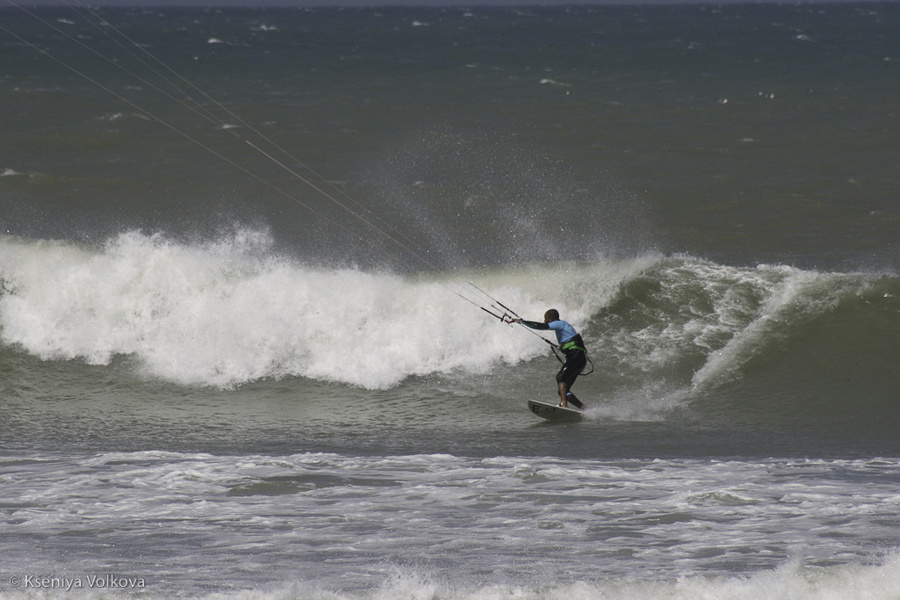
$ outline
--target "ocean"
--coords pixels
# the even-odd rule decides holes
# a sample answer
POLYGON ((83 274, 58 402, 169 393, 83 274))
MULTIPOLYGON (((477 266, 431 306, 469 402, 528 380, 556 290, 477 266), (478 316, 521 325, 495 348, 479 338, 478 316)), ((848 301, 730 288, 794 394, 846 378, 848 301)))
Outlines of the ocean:
POLYGON ((899 3, 343 9, 89 9, 83 4, 23 10, 9 2, 0 18, 0 598, 548 600, 641 599, 895 599, 900 597, 900 112, 900 7, 899 3), (580 423, 545 422, 527 411, 527 399, 553 401, 559 364, 539 332, 499 321, 504 314, 537 320, 553 307, 584 336, 593 368, 573 386, 588 409, 580 423))

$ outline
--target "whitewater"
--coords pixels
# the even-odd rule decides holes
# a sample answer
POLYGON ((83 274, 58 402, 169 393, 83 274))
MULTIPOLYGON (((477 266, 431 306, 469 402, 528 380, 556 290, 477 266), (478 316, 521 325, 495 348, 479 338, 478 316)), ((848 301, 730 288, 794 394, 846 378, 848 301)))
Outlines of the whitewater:
POLYGON ((86 364, 107 365, 117 356, 132 357, 144 373, 180 384, 230 387, 263 379, 293 376, 385 390, 410 377, 453 372, 485 373, 497 365, 514 365, 543 353, 547 348, 510 327, 487 327, 486 317, 465 304, 473 302, 457 290, 478 298, 476 308, 491 301, 477 295, 481 289, 460 284, 477 277, 491 281, 491 292, 525 315, 539 314, 561 295, 566 302, 553 304, 570 320, 589 328, 602 326, 604 338, 595 352, 605 368, 635 379, 655 368, 692 362, 691 390, 722 384, 757 353, 776 347, 782 337, 860 297, 889 302, 895 296, 893 279, 862 274, 815 273, 782 266, 731 268, 688 257, 643 256, 634 259, 520 267, 481 273, 464 272, 406 277, 386 272, 368 272, 350 267, 324 269, 273 254, 271 237, 264 232, 243 230, 203 244, 178 243, 160 234, 124 233, 97 250, 66 243, 3 238, 0 253, 5 294, 0 299, 3 341, 46 360, 83 360, 86 364), (640 294, 657 293, 653 302, 641 303, 640 294))
MULTIPOLYGON (((896 553, 876 541, 889 539, 896 524, 896 461, 880 460, 642 460, 592 461, 551 458, 464 458, 450 455, 350 456, 323 453, 223 456, 152 451, 63 457, 46 454, 23 460, 3 459, 5 506, 16 515, 2 549, 9 554, 3 575, 78 577, 104 573, 118 581, 143 579, 141 589, 82 589, 77 597, 116 597, 139 593, 152 597, 263 598, 565 598, 892 598, 900 590, 896 553), (100 544, 92 555, 75 554, 63 567, 56 560, 30 557, 24 531, 47 552, 62 552, 87 535, 100 544), (645 576, 633 575, 636 564, 645 576)), ((45 589, 10 590, 4 581, 4 598, 32 597, 45 589)))
MULTIPOLYGON (((269 377, 299 376, 378 389, 390 388, 408 377, 456 370, 483 371, 496 361, 512 364, 534 355, 539 343, 514 344, 509 331, 494 327, 492 339, 479 339, 480 352, 472 352, 472 341, 480 336, 485 324, 482 313, 472 313, 444 275, 406 278, 386 272, 372 273, 353 268, 321 269, 271 255, 271 237, 259 232, 246 231, 200 246, 176 243, 159 236, 130 232, 114 238, 99 252, 67 244, 4 240, 3 336, 8 344, 15 344, 44 359, 82 359, 89 364, 108 364, 116 355, 134 356, 147 373, 178 383, 229 387, 269 377)), ((615 287, 617 271, 635 270, 638 265, 609 265, 608 280, 602 280, 573 298, 572 318, 589 316, 591 303, 602 302, 602 287, 615 287)), ((537 312, 542 305, 539 294, 554 285, 552 279, 531 290, 497 288, 524 311, 537 312)), ((529 272, 493 275, 493 281, 535 279, 529 272)), ((463 282, 470 274, 457 273, 463 282)))

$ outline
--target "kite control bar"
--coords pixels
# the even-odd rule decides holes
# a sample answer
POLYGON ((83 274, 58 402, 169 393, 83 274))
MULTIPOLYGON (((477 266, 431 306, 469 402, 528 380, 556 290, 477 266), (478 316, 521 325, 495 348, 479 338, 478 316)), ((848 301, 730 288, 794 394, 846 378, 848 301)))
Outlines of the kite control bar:
POLYGON ((491 309, 498 311, 503 311, 502 315, 496 313, 480 305, 481 309, 500 321, 507 324, 512 324, 517 319, 521 319, 521 317, 514 311, 499 301, 488 294, 483 290, 470 281, 470 285, 492 301, 491 309))
MULTIPOLYGON (((538 333, 522 323, 522 319, 516 312, 488 294, 473 283, 469 282, 472 287, 491 300, 493 304, 490 305, 491 310, 482 306, 478 306, 484 311, 501 322, 511 325, 517 323, 546 343, 551 346, 554 355, 560 363, 566 364, 559 352, 561 348, 556 344, 540 335, 538 333), (502 311, 502 315, 497 313, 502 311)), ((586 360, 591 366, 591 370, 581 375, 588 375, 594 372, 594 368, 593 363, 586 354, 586 360)))

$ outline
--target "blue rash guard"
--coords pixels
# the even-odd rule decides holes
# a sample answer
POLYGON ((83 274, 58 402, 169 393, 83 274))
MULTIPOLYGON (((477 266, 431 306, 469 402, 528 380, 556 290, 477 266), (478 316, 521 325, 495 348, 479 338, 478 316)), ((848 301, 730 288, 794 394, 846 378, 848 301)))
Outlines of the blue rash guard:
POLYGON ((540 330, 553 330, 556 335, 558 344, 563 351, 567 351, 571 349, 578 350, 585 353, 584 344, 580 336, 574 328, 568 322, 561 320, 556 320, 549 323, 545 323, 523 320, 522 323, 530 328, 540 330))
POLYGON ((576 331, 568 322, 561 320, 556 320, 547 324, 548 329, 554 330, 559 344, 562 345, 574 339, 578 335, 576 331))

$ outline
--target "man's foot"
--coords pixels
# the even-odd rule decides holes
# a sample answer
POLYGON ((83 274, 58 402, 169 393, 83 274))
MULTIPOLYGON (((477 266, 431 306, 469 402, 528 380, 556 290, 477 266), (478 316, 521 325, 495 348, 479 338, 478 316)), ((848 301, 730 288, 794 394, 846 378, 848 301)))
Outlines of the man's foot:
POLYGON ((569 403, 574 404, 575 407, 584 410, 585 406, 572 392, 568 392, 566 396, 566 407, 569 403))
MULTIPOLYGON (((577 409, 583 412, 587 410, 587 409, 586 405, 582 404, 580 406, 576 406, 577 409)), ((572 408, 567 404, 560 403, 556 406, 566 408, 572 408)))

